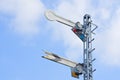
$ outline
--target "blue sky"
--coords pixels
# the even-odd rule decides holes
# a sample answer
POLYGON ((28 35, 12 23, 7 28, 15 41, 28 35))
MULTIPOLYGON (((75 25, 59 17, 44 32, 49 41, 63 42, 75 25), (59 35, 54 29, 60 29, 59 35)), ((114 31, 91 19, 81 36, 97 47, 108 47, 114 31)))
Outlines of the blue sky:
MULTIPOLYGON (((53 11, 57 14, 71 20, 75 22, 80 21, 82 25, 82 18, 86 13, 91 15, 92 17, 93 22, 99 26, 99 27, 96 31, 96 35, 94 35, 95 39, 93 46, 95 46, 96 50, 93 54, 93 56, 97 59, 94 63, 94 68, 98 69, 97 70, 94 74, 94 80, 113 80, 117 79, 118 80, 120 79, 119 74, 120 76, 120 51, 119 47, 120 43, 120 31, 119 33, 120 25, 120 1, 118 0, 0 0, 0 80, 64 80, 78 80, 71 77, 70 69, 67 67, 41 58, 44 54, 43 55, 42 49, 52 52, 69 59, 74 61, 81 62, 82 62, 82 41, 80 41, 76 35, 70 30, 70 28, 62 24, 55 22, 51 22, 46 19, 44 15, 44 11, 48 9, 54 10, 53 11)), ((82 76, 79 78, 82 79, 82 76)))

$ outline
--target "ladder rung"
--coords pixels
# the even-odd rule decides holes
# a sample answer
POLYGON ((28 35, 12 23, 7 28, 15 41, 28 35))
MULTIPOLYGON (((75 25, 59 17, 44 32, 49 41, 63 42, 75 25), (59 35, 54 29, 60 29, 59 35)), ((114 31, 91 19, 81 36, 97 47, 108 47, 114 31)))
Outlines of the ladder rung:
POLYGON ((95 49, 94 47, 89 53, 93 52, 95 49))
POLYGON ((90 41, 89 42, 90 44, 93 40, 94 42, 94 38, 90 41))
POLYGON ((97 70, 95 69, 91 72, 95 72, 97 70))
POLYGON ((91 62, 91 63, 97 59, 95 57, 91 62))

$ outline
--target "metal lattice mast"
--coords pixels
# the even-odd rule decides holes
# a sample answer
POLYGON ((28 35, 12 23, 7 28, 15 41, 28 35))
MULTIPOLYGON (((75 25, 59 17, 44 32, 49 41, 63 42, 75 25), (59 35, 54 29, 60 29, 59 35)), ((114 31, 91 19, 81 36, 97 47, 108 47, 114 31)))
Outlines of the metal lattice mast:
POLYGON ((84 80, 93 80, 93 75, 94 69, 93 71, 92 64, 93 60, 94 60, 96 59, 92 59, 92 53, 95 49, 96 48, 92 48, 92 40, 93 42, 94 38, 92 38, 92 32, 93 30, 91 28, 91 21, 92 23, 90 15, 86 14, 83 19, 83 21, 84 33, 86 37, 86 39, 83 43, 83 51, 84 49, 83 54, 83 60, 84 66, 83 67, 85 68, 83 68, 85 72, 84 72, 83 76, 84 74, 84 80))

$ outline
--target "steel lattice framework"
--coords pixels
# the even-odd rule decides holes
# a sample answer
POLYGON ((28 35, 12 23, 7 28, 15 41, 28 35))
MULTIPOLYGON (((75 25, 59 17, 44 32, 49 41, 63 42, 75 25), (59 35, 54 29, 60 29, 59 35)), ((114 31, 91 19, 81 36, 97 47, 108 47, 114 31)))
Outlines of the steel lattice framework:
POLYGON ((86 36, 86 41, 83 42, 83 50, 84 48, 83 55, 83 59, 84 63, 83 61, 84 65, 84 72, 85 70, 84 76, 84 80, 93 80, 93 75, 92 77, 94 70, 93 72, 92 63, 94 59, 92 57, 92 53, 94 49, 95 51, 95 48, 92 49, 92 41, 95 39, 93 38, 92 37, 91 23, 91 19, 90 15, 86 14, 83 19, 84 24, 83 22, 84 25, 83 25, 85 29, 83 30, 85 30, 84 33, 86 36))

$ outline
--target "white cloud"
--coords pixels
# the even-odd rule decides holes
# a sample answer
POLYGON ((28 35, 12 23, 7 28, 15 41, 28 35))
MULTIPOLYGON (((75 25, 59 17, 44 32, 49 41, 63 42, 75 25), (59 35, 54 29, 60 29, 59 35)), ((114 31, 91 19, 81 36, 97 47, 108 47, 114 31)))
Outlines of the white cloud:
MULTIPOLYGON (((102 55, 103 61, 107 63, 107 64, 120 66, 120 61, 119 63, 120 59, 119 57, 120 55, 120 51, 119 47, 120 43, 120 30, 119 32, 120 28, 120 15, 119 17, 120 12, 120 8, 115 10, 117 11, 114 13, 115 15, 111 21, 111 25, 108 24, 109 27, 108 30, 107 29, 104 33, 104 34, 105 35, 100 37, 103 38, 101 42, 102 43, 104 43, 104 49, 103 47, 104 53, 102 53, 102 55)), ((102 48, 102 45, 101 46, 102 48)))
MULTIPOLYGON (((98 29, 96 39, 97 37, 95 44, 98 49, 95 50, 98 50, 96 54, 99 60, 100 61, 101 61, 105 64, 113 65, 116 66, 120 65, 120 57, 119 59, 120 54, 119 45, 120 45, 119 40, 120 42, 120 34, 119 30, 120 24, 120 19, 119 15, 120 13, 120 9, 117 9, 117 5, 115 0, 115 2, 112 0, 111 2, 108 0, 102 1, 98 1, 98 3, 97 7, 94 6, 92 2, 92 0, 71 0, 70 2, 62 0, 60 4, 57 7, 55 12, 64 17, 65 18, 69 19, 76 22, 76 20, 82 22, 82 18, 85 13, 89 13, 95 21, 92 22, 97 22, 97 23, 99 27, 98 29), (113 10, 114 12, 115 10, 114 14, 113 16, 113 10), (104 2, 105 4, 102 3, 104 2), (101 31, 103 32, 98 32, 101 31), (114 8, 113 6, 114 4, 114 8), (108 3, 105 3, 106 2, 108 3)), ((71 32, 70 33, 70 29, 65 26, 62 27, 62 28, 57 25, 59 27, 52 27, 56 36, 53 37, 56 38, 63 41, 63 42, 66 47, 67 48, 65 52, 67 57, 74 60, 79 60, 81 53, 80 55, 82 48, 82 44, 78 38, 71 32)), ((117 2, 119 2, 118 0, 117 2)))
POLYGON ((29 36, 34 35, 39 33, 38 21, 39 21, 43 12, 44 8, 44 6, 40 0, 1 0, 0 3, 0 12, 7 13, 5 14, 12 15, 13 17, 10 22, 10 25, 12 29, 13 30, 19 34, 21 35, 25 35, 29 36))
POLYGON ((73 20, 82 20, 82 16, 81 15, 84 15, 86 12, 90 12, 88 11, 88 7, 87 6, 91 5, 89 4, 90 3, 90 0, 80 0, 80 1, 79 0, 72 0, 68 2, 68 1, 61 1, 60 5, 58 5, 58 7, 56 9, 57 11, 56 12, 58 12, 60 15, 63 15, 63 17, 69 18, 73 20), (87 5, 87 6, 86 6, 87 5))
POLYGON ((108 10, 105 8, 104 8, 100 10, 100 15, 103 20, 110 18, 110 14, 109 10, 108 10))

